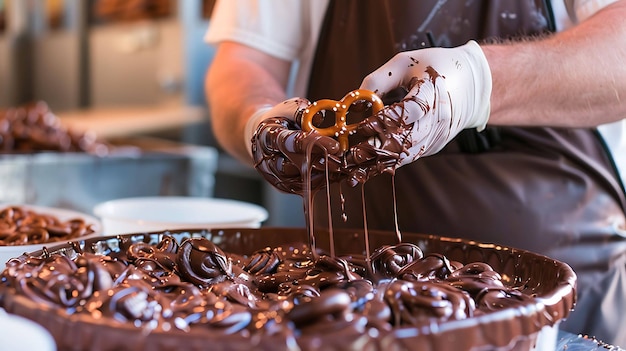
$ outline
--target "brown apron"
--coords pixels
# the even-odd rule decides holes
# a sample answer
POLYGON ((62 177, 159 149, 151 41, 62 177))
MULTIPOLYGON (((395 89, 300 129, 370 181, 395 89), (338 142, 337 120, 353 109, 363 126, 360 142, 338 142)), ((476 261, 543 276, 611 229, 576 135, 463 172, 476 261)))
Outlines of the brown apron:
MULTIPOLYGON (((580 296, 576 310, 563 326, 570 331, 592 335, 615 344, 626 345, 626 334, 620 331, 626 324, 622 311, 626 311, 626 199, 613 162, 595 129, 576 129, 491 127, 483 132, 465 131, 437 155, 425 157, 396 171, 396 180, 399 231, 415 232, 468 238, 482 242, 492 242, 533 251, 568 263, 577 272, 580 296)), ((397 52, 432 46, 454 46, 464 44, 468 39, 482 40, 539 34, 553 29, 549 1, 531 0, 507 1, 385 0, 342 0, 330 1, 312 69, 308 97, 311 101, 326 98, 340 99, 347 92, 358 87, 363 77, 383 64, 397 52)), ((394 230, 392 178, 384 174, 364 184, 368 229, 394 230)), ((333 227, 363 228, 361 187, 351 188, 345 184, 331 186, 333 227), (338 193, 340 189, 345 197, 344 210, 338 193), (343 213, 347 214, 347 222, 341 219, 343 213)), ((326 199, 321 192, 316 199, 316 228, 328 226, 326 199)))

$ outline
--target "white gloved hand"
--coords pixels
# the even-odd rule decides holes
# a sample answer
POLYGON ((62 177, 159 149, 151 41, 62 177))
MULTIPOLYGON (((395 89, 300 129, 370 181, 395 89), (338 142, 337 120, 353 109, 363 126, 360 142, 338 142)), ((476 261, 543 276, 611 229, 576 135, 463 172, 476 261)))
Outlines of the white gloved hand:
POLYGON ((341 150, 338 142, 334 139, 315 132, 304 132, 301 127, 299 117, 304 109, 311 103, 307 100, 300 98, 293 98, 271 107, 262 107, 247 122, 245 132, 251 142, 250 149, 255 167, 262 176, 279 190, 290 193, 302 193, 306 188, 306 175, 310 166, 311 188, 315 190, 323 187, 326 183, 326 171, 330 172, 327 177, 332 181, 341 176, 339 172, 341 164, 341 150))
POLYGON ((364 144, 352 149, 355 163, 359 163, 371 170, 372 162, 377 164, 377 173, 392 171, 397 167, 410 163, 423 156, 431 155, 439 151, 462 130, 468 128, 484 129, 489 117, 492 84, 490 68, 483 52, 477 42, 471 41, 464 45, 454 48, 430 48, 399 53, 378 69, 367 76, 363 81, 360 88, 375 91, 381 98, 400 87, 409 92, 402 101, 385 107, 382 111, 362 122, 357 133, 370 138, 368 146, 364 144), (383 152, 372 152, 372 147, 376 150, 383 152), (386 169, 380 169, 384 163, 386 169))
MULTIPOLYGON (((254 134, 262 121, 271 117, 276 117, 278 116, 286 118, 295 122, 297 114, 311 103, 307 99, 299 98, 291 98, 273 106, 268 104, 266 105, 259 106, 255 113, 247 121, 244 132, 246 141, 251 141, 254 134)), ((247 150, 252 155, 252 148, 248 146, 247 150)))

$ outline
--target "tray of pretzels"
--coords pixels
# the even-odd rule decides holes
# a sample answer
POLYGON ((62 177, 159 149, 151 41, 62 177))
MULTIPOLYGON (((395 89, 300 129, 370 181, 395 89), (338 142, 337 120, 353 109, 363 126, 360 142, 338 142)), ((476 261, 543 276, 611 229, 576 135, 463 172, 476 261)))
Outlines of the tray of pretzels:
POLYGON ((77 132, 63 126, 56 115, 42 102, 0 111, 0 202, 26 204, 68 209, 90 213, 95 204, 115 198, 137 196, 211 196, 213 192, 214 176, 217 165, 217 150, 211 147, 191 145, 146 137, 110 139, 103 140, 91 132, 77 132))

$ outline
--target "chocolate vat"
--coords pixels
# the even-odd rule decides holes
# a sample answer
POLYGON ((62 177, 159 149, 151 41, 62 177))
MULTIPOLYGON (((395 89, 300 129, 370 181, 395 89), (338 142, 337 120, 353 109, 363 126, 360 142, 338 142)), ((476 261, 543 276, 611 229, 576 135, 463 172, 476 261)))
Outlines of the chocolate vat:
MULTIPOLYGON (((429 351, 454 350, 477 351, 495 350, 500 351, 555 350, 558 323, 568 316, 575 303, 576 276, 569 266, 553 259, 522 250, 458 239, 412 233, 403 233, 403 241, 415 243, 426 253, 441 253, 451 259, 466 263, 477 261, 488 263, 501 274, 506 284, 518 287, 525 293, 534 295, 539 303, 521 308, 509 309, 463 320, 440 323, 427 330, 406 327, 394 329, 363 345, 361 335, 352 335, 353 342, 343 343, 341 349, 368 350, 422 350, 429 351)), ((299 340, 299 344, 312 346, 293 349, 294 345, 279 338, 258 340, 212 333, 208 330, 200 330, 144 333, 139 329, 129 326, 125 328, 114 328, 105 322, 89 321, 87 326, 81 319, 59 313, 51 313, 24 297, 0 292, 2 305, 8 312, 24 316, 41 324, 53 334, 61 350, 106 350, 98 347, 102 340, 123 340, 128 350, 170 350, 184 340, 186 350, 205 350, 209 344, 211 350, 271 350, 338 349, 315 340, 319 336, 313 336, 306 340, 299 340)), ((157 244, 164 233, 171 235, 180 241, 190 237, 206 237, 225 250, 244 254, 270 246, 294 242, 306 242, 308 237, 304 228, 265 228, 256 229, 182 230, 131 234, 75 241, 84 252, 93 252, 103 245, 112 248, 117 246, 120 238, 157 244)), ((343 230, 333 232, 336 254, 363 254, 365 249, 364 232, 357 230, 343 230)), ((370 248, 396 243, 395 232, 369 231, 370 248)), ((35 256, 43 255, 45 251, 72 255, 75 251, 69 243, 30 253, 35 256)), ((329 249, 329 233, 316 233, 317 247, 323 249, 329 249)), ((346 335, 335 335, 323 334, 325 340, 346 339, 346 335)))

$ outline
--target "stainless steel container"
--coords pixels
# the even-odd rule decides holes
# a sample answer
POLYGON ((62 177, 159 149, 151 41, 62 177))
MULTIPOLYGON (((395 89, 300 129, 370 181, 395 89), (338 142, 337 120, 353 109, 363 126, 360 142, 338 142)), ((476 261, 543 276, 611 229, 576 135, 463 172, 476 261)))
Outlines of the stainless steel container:
POLYGON ((125 145, 105 156, 97 156, 81 153, 62 153, 10 154, 0 155, 0 202, 29 204, 71 209, 89 213, 97 203, 117 198, 139 196, 196 196, 209 197, 213 195, 218 153, 213 147, 187 145, 156 139, 131 139, 123 141, 116 141, 116 145, 125 145))

